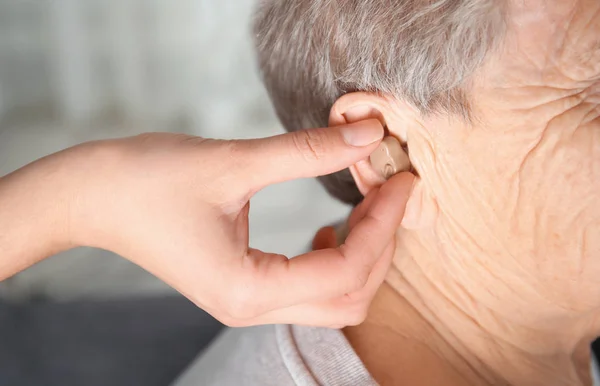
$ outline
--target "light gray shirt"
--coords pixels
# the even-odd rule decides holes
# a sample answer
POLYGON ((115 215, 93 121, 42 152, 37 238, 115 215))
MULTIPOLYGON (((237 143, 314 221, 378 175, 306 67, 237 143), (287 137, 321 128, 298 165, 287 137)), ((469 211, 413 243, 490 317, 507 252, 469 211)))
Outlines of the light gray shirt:
MULTIPOLYGON (((195 361, 173 386, 319 386, 376 386, 377 384, 371 376, 340 330, 281 325, 225 330, 212 346, 195 361)), ((592 364, 591 368, 594 384, 600 386, 597 361, 592 355, 592 364)))
POLYGON ((371 376, 340 330, 283 325, 236 329, 228 329, 218 338, 212 346, 199 357, 173 386, 319 386, 373 386, 377 384, 371 376))

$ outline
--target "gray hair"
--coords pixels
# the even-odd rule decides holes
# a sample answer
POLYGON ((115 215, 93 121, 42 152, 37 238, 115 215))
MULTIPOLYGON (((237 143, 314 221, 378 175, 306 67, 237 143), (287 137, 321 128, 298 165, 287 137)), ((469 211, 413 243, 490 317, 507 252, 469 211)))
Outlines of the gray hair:
MULTIPOLYGON (((412 104, 423 114, 450 113, 469 119, 469 103, 465 90, 469 77, 483 62, 488 53, 504 32, 504 0, 262 0, 256 16, 255 34, 260 66, 265 84, 281 122, 288 131, 314 127, 327 127, 330 108, 338 98, 349 92, 364 91, 388 95, 412 104)), ((320 178, 332 195, 348 203, 357 204, 362 198, 355 185, 348 170, 320 178)))

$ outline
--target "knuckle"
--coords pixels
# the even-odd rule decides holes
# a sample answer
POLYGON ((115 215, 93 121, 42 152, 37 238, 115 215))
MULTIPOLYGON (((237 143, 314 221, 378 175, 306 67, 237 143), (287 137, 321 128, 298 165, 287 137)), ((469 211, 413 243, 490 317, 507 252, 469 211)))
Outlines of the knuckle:
POLYGON ((237 160, 244 157, 241 155, 243 154, 242 143, 237 140, 214 140, 214 144, 219 147, 219 148, 223 153, 225 155, 233 160, 237 160))
POLYGON ((172 135, 180 141, 184 143, 188 143, 192 145, 202 145, 211 141, 211 139, 196 135, 192 135, 183 133, 173 133, 172 135))
POLYGON ((213 155, 221 160, 222 165, 227 165, 228 168, 239 168, 247 162, 246 157, 244 157, 242 145, 238 140, 210 140, 210 142, 205 141, 204 143, 208 144, 207 149, 208 151, 212 151, 211 155, 213 155))
POLYGON ((143 143, 147 143, 155 141, 157 138, 161 136, 161 134, 152 132, 145 132, 136 135, 132 138, 135 138, 138 142, 143 143))
POLYGON ((297 149, 304 158, 309 161, 319 161, 323 159, 326 153, 323 136, 314 131, 300 131, 293 136, 294 140, 294 144, 297 149))
POLYGON ((221 140, 209 139, 203 141, 202 157, 201 159, 204 164, 211 166, 203 168, 203 180, 198 182, 205 185, 210 181, 209 185, 218 202, 228 202, 233 199, 239 199, 241 195, 246 197, 248 188, 246 184, 240 183, 240 176, 243 176, 247 168, 247 158, 244 154, 244 149, 240 141, 234 140, 221 140))
POLYGON ((225 178, 228 179, 227 188, 232 189, 235 187, 244 190, 241 186, 238 179, 248 171, 248 145, 244 145, 242 141, 234 140, 225 141, 221 140, 214 145, 218 152, 215 156, 221 160, 219 170, 221 178, 225 178))

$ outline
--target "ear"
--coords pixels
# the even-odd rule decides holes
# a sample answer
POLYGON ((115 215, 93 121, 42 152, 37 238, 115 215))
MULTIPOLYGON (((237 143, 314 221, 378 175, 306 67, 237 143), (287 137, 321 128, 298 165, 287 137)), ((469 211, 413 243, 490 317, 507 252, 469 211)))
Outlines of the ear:
MULTIPOLYGON (((417 110, 410 105, 398 100, 364 92, 347 93, 337 100, 331 110, 329 121, 330 126, 334 126, 357 122, 368 119, 379 119, 389 132, 385 134, 396 137, 402 143, 408 143, 410 148, 410 143, 408 139, 408 132, 417 133, 426 129, 417 110)), ((418 175, 407 205, 402 226, 408 229, 417 229, 430 226, 435 220, 438 213, 437 201, 426 187, 423 180, 418 175)), ((385 183, 385 180, 372 166, 368 157, 351 166, 350 170, 361 193, 366 196, 370 190, 385 183)), ((410 158, 429 155, 412 153, 410 158)), ((428 148, 419 145, 418 148, 428 148)))
MULTIPOLYGON (((402 142, 406 142, 406 135, 405 126, 400 123, 398 117, 396 104, 392 105, 389 99, 382 96, 364 92, 356 92, 344 95, 336 101, 331 110, 329 121, 329 126, 335 126, 357 122, 369 119, 378 119, 389 131, 385 134, 396 137, 402 142)), ((349 168, 360 192, 365 196, 370 190, 381 185, 386 181, 378 171, 374 170, 367 157, 349 168)))

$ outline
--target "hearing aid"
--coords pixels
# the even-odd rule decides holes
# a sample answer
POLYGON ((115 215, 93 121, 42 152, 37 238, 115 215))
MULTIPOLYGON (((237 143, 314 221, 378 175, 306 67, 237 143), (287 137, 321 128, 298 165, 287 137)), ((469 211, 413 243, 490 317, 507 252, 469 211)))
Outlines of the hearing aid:
POLYGON ((409 156, 400 143, 395 137, 389 136, 385 136, 378 148, 371 154, 370 161, 372 168, 382 177, 387 180, 394 175, 402 172, 411 170, 411 164, 409 156))
MULTIPOLYGON (((396 174, 406 171, 412 171, 412 165, 409 156, 400 143, 395 137, 389 135, 384 137, 378 148, 370 155, 370 162, 373 169, 382 177, 387 180, 396 174)), ((343 244, 348 236, 350 230, 347 222, 343 221, 334 225, 337 243, 338 246, 343 244)))
MULTIPOLYGON (((406 171, 411 171, 412 167, 409 156, 400 143, 395 137, 386 135, 377 149, 370 155, 370 162, 373 169, 382 177, 387 180, 396 174, 406 171)), ((338 246, 344 243, 349 233, 348 223, 344 221, 334 225, 337 243, 338 246)))

